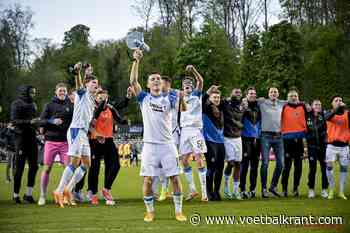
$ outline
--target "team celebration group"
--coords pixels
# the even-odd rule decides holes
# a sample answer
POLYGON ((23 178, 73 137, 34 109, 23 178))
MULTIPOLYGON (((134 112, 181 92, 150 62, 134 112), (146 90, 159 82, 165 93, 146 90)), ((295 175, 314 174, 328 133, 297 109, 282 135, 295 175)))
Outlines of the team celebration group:
POLYGON ((54 199, 58 206, 75 205, 84 199, 81 192, 86 172, 88 181, 88 198, 92 205, 99 204, 98 191, 98 179, 102 157, 105 165, 103 196, 107 205, 114 205, 115 201, 111 194, 111 188, 120 168, 118 152, 113 137, 118 124, 123 124, 127 122, 119 113, 121 109, 127 108, 131 98, 135 97, 141 110, 143 123, 143 145, 141 155, 140 175, 143 179, 143 197, 146 210, 144 221, 154 222, 155 214, 154 201, 172 197, 175 208, 175 218, 179 221, 186 221, 186 217, 182 211, 183 193, 179 176, 182 171, 189 187, 186 202, 199 197, 202 202, 220 201, 222 197, 220 193, 222 178, 224 178, 224 199, 244 199, 255 198, 258 174, 258 166, 260 160, 261 198, 299 196, 299 187, 303 166, 303 159, 309 160, 308 182, 308 198, 314 198, 316 173, 318 162, 322 175, 322 187, 320 195, 326 199, 342 198, 346 200, 344 189, 350 157, 349 153, 350 131, 350 113, 338 94, 330 99, 332 109, 324 112, 320 101, 316 99, 309 104, 300 101, 296 89, 289 90, 287 100, 280 100, 278 88, 272 86, 268 90, 268 98, 258 98, 254 87, 248 87, 244 97, 240 88, 234 88, 229 98, 221 97, 220 86, 212 85, 207 91, 203 91, 203 78, 193 65, 188 65, 185 70, 188 76, 183 77, 180 90, 173 89, 171 79, 156 72, 149 74, 147 81, 147 92, 138 81, 139 68, 143 55, 142 51, 137 49, 134 53, 130 77, 130 83, 125 99, 116 104, 109 100, 108 92, 100 87, 91 65, 84 67, 79 63, 74 66, 76 89, 71 94, 67 94, 67 86, 62 83, 56 84, 55 95, 50 102, 46 104, 40 118, 36 118, 37 110, 34 100, 36 89, 32 86, 24 85, 19 88, 19 96, 11 105, 11 126, 16 134, 15 141, 13 200, 18 204, 22 203, 19 193, 26 160, 28 161, 28 181, 23 201, 27 203, 36 203, 32 194, 38 168, 36 138, 37 130, 45 136, 44 157, 38 204, 45 206, 50 173, 57 154, 64 169, 53 195, 54 199), (334 173, 336 160, 340 162, 339 189, 335 192, 335 178, 334 173), (273 157, 276 161, 270 185, 267 183, 269 162, 273 157), (294 168, 292 192, 288 192, 289 177, 292 164, 294 168), (198 173, 200 186, 198 189, 194 183, 192 164, 198 173), (282 190, 276 190, 281 176, 282 190), (249 170, 249 186, 245 184, 249 170), (169 184, 173 186, 169 194, 169 184))

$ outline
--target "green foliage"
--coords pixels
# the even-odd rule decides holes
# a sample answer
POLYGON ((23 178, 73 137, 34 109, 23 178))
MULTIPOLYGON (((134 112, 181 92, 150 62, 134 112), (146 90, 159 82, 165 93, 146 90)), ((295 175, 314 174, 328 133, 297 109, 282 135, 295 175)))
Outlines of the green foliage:
POLYGON ((261 47, 259 34, 254 33, 256 34, 252 34, 248 35, 243 48, 241 59, 241 64, 240 68, 241 74, 241 87, 245 89, 250 86, 256 86, 259 75, 261 60, 261 47))
MULTIPOLYGON (((277 85, 280 89, 282 99, 290 87, 295 86, 301 91, 301 98, 308 101, 314 98, 319 98, 324 103, 328 103, 331 96, 337 93, 343 96, 349 106, 350 86, 350 43, 347 31, 338 26, 329 25, 325 26, 305 23, 292 25, 284 21, 270 27, 268 31, 263 33, 257 32, 248 36, 242 49, 233 49, 222 22, 222 12, 214 12, 213 5, 209 4, 206 17, 199 31, 194 33, 184 30, 179 30, 179 22, 172 22, 154 25, 145 32, 145 39, 151 48, 151 52, 145 52, 140 67, 139 79, 144 89, 146 89, 146 81, 149 73, 156 71, 176 79, 174 87, 179 88, 180 82, 178 77, 185 75, 185 67, 190 64, 194 65, 204 78, 204 89, 213 84, 220 84, 224 95, 229 93, 232 88, 236 86, 243 88, 253 85, 257 88, 258 95, 265 96, 267 88, 272 85, 277 85), (183 37, 180 33, 191 34, 188 40, 183 37)), ((40 44, 41 50, 40 56, 29 62, 28 57, 28 46, 29 30, 32 24, 31 19, 32 12, 17 6, 10 12, 21 11, 16 21, 16 15, 12 15, 11 23, 3 12, 0 16, 1 25, 0 32, 0 105, 3 110, 0 114, 0 119, 9 119, 9 106, 16 96, 16 87, 22 84, 30 84, 35 86, 38 91, 36 102, 40 110, 45 103, 52 97, 55 85, 59 82, 66 82, 74 89, 74 77, 68 74, 67 69, 68 64, 74 64, 79 61, 91 63, 102 87, 108 90, 112 100, 118 102, 124 97, 129 83, 132 51, 128 50, 124 40, 112 41, 101 41, 94 45, 90 41, 90 30, 88 26, 79 24, 73 27, 64 34, 64 39, 60 47, 53 45, 48 42, 40 44), (16 41, 21 36, 21 46, 16 48, 16 41), (18 27, 13 27, 13 22, 17 23, 18 27)), ((141 116, 135 101, 131 101, 131 105, 125 113, 133 123, 141 122, 141 116)), ((135 28, 131 30, 143 31, 143 28, 135 28)))
POLYGON ((319 98, 324 104, 325 102, 328 106, 331 96, 338 94, 344 96, 347 103, 350 103, 349 95, 350 83, 349 73, 350 71, 349 63, 350 53, 350 41, 346 39, 344 33, 333 26, 318 26, 320 27, 313 28, 307 27, 303 28, 303 32, 305 44, 305 73, 304 92, 307 99, 319 98))
POLYGON ((73 27, 68 31, 64 33, 63 47, 66 48, 70 47, 74 47, 78 45, 87 46, 89 45, 89 34, 90 28, 84 25, 80 24, 79 24, 73 27))
POLYGON ((303 45, 301 33, 297 31, 297 29, 286 21, 282 21, 281 23, 271 26, 268 31, 262 34, 261 64, 261 67, 259 75, 258 85, 265 93, 269 86, 274 85, 278 86, 283 95, 286 93, 290 87, 295 87, 300 88, 302 84, 304 71, 303 58, 303 45))
POLYGON ((208 88, 213 84, 220 84, 225 95, 227 94, 232 87, 239 84, 238 60, 237 57, 238 53, 230 47, 229 41, 223 29, 213 22, 208 20, 204 24, 201 31, 195 35, 191 40, 180 49, 176 59, 178 70, 178 74, 182 75, 186 66, 190 64, 194 65, 204 78, 204 88, 208 88))
POLYGON ((177 53, 178 47, 179 42, 175 32, 175 28, 171 28, 171 30, 166 32, 166 28, 160 25, 156 25, 148 32, 144 35, 147 41, 152 50, 148 53, 144 53, 144 55, 140 72, 140 76, 144 84, 147 79, 148 75, 152 72, 157 71, 164 75, 172 77, 176 74, 176 66, 175 61, 177 53))

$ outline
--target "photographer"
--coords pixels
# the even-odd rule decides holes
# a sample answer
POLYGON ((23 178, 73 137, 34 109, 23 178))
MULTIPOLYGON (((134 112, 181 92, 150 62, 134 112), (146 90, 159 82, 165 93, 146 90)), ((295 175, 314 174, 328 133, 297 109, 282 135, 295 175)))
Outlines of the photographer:
POLYGON ((23 85, 18 88, 18 97, 11 105, 11 122, 14 126, 16 135, 15 148, 16 152, 14 162, 14 181, 13 200, 19 205, 21 202, 19 195, 22 177, 25 165, 25 161, 28 160, 29 170, 28 169, 27 190, 22 199, 27 203, 35 203, 32 194, 33 188, 38 167, 37 161, 38 157, 38 149, 36 145, 36 121, 34 118, 37 114, 37 108, 33 100, 36 94, 36 90, 33 86, 23 85))

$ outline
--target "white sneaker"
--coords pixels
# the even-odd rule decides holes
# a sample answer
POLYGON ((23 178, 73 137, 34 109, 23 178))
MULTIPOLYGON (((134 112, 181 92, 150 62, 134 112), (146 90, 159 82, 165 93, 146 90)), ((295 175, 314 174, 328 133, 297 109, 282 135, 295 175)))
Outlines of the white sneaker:
POLYGON ((45 197, 41 196, 40 197, 38 203, 39 206, 41 206, 45 205, 46 202, 45 197))
POLYGON ((232 199, 241 200, 242 200, 241 194, 238 192, 233 192, 232 195, 232 199))
POLYGON ((315 191, 312 189, 310 189, 308 194, 308 198, 315 198, 315 191))
POLYGON ((105 202, 107 206, 114 206, 115 205, 115 201, 113 200, 106 200, 106 202, 105 202))
POLYGON ((93 196, 92 191, 88 190, 86 196, 86 200, 89 202, 91 202, 92 196, 93 196))
POLYGON ((321 192, 321 197, 326 198, 328 198, 328 194, 326 189, 323 189, 321 192))

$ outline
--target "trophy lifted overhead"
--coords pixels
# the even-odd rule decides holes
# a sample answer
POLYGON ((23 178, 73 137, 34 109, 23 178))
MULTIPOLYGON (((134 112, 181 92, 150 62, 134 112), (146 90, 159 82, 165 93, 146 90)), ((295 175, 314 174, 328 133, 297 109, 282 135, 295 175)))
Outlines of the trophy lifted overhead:
POLYGON ((128 48, 133 50, 138 49, 148 52, 150 51, 150 47, 144 42, 144 36, 142 32, 135 31, 133 32, 128 33, 126 37, 126 41, 128 48))

